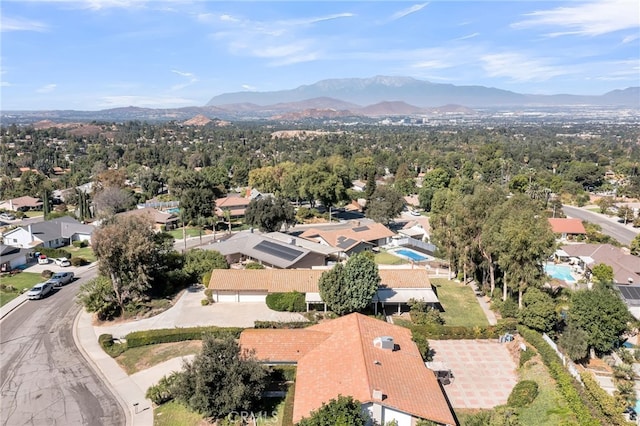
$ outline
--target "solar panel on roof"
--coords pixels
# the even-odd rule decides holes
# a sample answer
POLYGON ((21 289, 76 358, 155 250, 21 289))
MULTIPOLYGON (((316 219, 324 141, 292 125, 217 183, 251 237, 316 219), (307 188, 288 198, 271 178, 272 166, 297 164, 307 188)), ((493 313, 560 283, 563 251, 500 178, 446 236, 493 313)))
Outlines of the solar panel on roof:
POLYGON ((356 227, 352 229, 355 232, 359 232, 366 231, 370 229, 368 226, 359 226, 361 227, 356 227))
POLYGON ((630 300, 640 300, 640 287, 636 286, 618 286, 618 288, 621 293, 625 299, 630 300))
POLYGON ((300 256, 304 252, 294 248, 282 245, 280 245, 270 241, 262 241, 253 248, 267 254, 272 255, 285 260, 290 261, 300 256))

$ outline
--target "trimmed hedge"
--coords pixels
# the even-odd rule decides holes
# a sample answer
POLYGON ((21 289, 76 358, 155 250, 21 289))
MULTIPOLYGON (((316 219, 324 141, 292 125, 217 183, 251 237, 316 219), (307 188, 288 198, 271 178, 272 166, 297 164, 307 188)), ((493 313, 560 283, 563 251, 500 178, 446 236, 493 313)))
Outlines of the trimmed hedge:
POLYGON ((624 417, 621 407, 619 406, 614 397, 610 395, 603 389, 590 373, 586 372, 581 372, 580 376, 585 388, 585 393, 591 404, 597 408, 608 419, 610 424, 623 426, 629 424, 624 417))
POLYGON ((72 245, 77 248, 81 248, 89 246, 88 245, 88 241, 86 240, 77 240, 72 242, 72 245))
POLYGON ((537 353, 532 347, 527 347, 527 351, 520 351, 519 366, 521 367, 528 361, 534 357, 537 353))
POLYGON ((507 404, 511 407, 524 407, 529 405, 534 401, 538 394, 538 386, 537 382, 530 380, 523 380, 516 384, 508 398, 507 404))
POLYGON ((216 338, 223 338, 230 335, 238 339, 243 328, 233 327, 228 327, 204 326, 202 327, 176 328, 172 329, 162 329, 139 331, 129 333, 126 338, 128 348, 132 348, 142 346, 163 343, 193 340, 201 340, 204 335, 211 335, 216 338))
POLYGON ((254 321, 254 328, 259 329, 294 329, 305 328, 315 324, 315 322, 307 321, 290 322, 274 321, 254 321))
POLYGON ((596 413, 592 413, 581 394, 582 387, 567 371, 561 363, 560 359, 552 347, 547 344, 539 333, 524 326, 519 326, 518 331, 527 342, 535 347, 539 353, 550 374, 556 381, 557 386, 580 425, 589 426, 594 426, 608 423, 602 417, 598 419, 593 417, 596 413))
POLYGON ((270 309, 281 312, 302 312, 306 311, 305 294, 295 291, 291 292, 283 293, 271 293, 266 296, 266 304, 270 309))
POLYGON ((70 259, 70 262, 72 266, 83 266, 89 263, 87 260, 81 257, 74 257, 70 259))
POLYGON ((115 344, 113 340, 113 336, 110 334, 103 334, 98 337, 98 342, 105 352, 113 358, 115 358, 123 353, 128 348, 127 344, 115 344))

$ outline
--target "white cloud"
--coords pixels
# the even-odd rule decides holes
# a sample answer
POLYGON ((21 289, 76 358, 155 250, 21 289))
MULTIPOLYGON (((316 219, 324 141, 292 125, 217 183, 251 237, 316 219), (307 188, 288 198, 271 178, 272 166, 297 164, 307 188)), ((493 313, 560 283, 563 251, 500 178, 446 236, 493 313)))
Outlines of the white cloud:
POLYGON ((19 31, 29 31, 44 32, 48 30, 48 26, 43 23, 23 18, 15 17, 13 18, 2 15, 0 18, 0 32, 19 31))
POLYGON ((46 85, 41 87, 36 90, 37 93, 50 93, 54 91, 57 87, 57 84, 48 84, 46 85))
POLYGON ((490 77, 505 77, 513 81, 519 82, 532 81, 545 81, 555 77, 575 73, 575 71, 566 66, 562 66, 549 64, 547 59, 530 58, 520 53, 499 53, 497 54, 489 54, 481 56, 482 67, 490 77))
POLYGON ((12 85, 11 83, 4 81, 0 81, 0 87, 11 87, 12 85))
POLYGON ((480 35, 480 33, 478 32, 477 32, 464 36, 454 39, 454 41, 458 41, 465 40, 469 39, 474 38, 480 35))
POLYGON ((413 64, 412 67, 418 69, 442 69, 451 67, 451 64, 443 61, 435 59, 437 60, 432 60, 420 61, 413 64))
POLYGON ((175 97, 158 96, 160 97, 126 95, 119 96, 115 95, 113 96, 105 96, 100 99, 99 107, 106 108, 125 107, 130 106, 156 108, 169 108, 188 105, 194 105, 198 102, 190 99, 175 97))
POLYGON ((640 38, 640 34, 633 34, 623 38, 622 43, 626 44, 636 40, 640 38))
POLYGON ((187 79, 187 81, 173 86, 171 88, 172 91, 175 91, 180 90, 195 83, 199 81, 199 80, 194 74, 190 72, 186 72, 173 69, 175 70, 171 70, 171 72, 176 74, 187 79))
POLYGON ((558 7, 553 9, 536 11, 525 15, 527 18, 510 26, 517 29, 539 27, 562 28, 567 30, 551 32, 547 34, 553 37, 565 35, 576 35, 595 36, 632 28, 640 28, 640 6, 636 0, 600 0, 568 7, 558 7))
POLYGON ((242 89, 249 91, 256 91, 257 89, 256 87, 251 85, 245 84, 241 85, 242 89))
POLYGON ((425 7, 430 3, 423 3, 421 4, 417 4, 407 8, 399 11, 393 14, 390 18, 392 20, 397 20, 419 11, 425 7))

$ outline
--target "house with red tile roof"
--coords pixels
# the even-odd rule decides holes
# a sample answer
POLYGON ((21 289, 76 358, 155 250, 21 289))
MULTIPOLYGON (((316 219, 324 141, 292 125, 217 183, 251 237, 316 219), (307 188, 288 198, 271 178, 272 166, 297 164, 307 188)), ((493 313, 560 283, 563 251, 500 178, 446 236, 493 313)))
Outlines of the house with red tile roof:
MULTIPOLYGON (((212 296, 215 302, 260 302, 264 303, 268 294, 296 291, 300 293, 304 293, 308 310, 311 305, 325 305, 319 293, 319 279, 324 271, 316 269, 265 269, 261 270, 215 269, 212 273, 208 288, 212 290, 212 296)), ((439 301, 425 269, 380 269, 381 283, 372 300, 376 311, 379 305, 383 308, 390 306, 400 312, 402 307, 406 307, 409 299, 422 300, 434 307, 439 307, 439 301)))
POLYGON ((179 221, 179 217, 172 213, 161 211, 151 207, 145 207, 120 213, 117 216, 140 216, 149 218, 154 225, 154 229, 165 231, 168 231, 177 228, 179 221))
POLYGON ((586 231, 583 224, 581 219, 571 218, 548 218, 551 227, 554 234, 559 235, 562 240, 572 239, 577 236, 586 236, 586 231))
POLYGON ((244 218, 246 209, 253 198, 249 197, 244 197, 239 194, 233 194, 215 200, 215 212, 217 216, 224 219, 227 211, 231 219, 244 218))
POLYGON ((339 395, 351 396, 362 403, 362 409, 378 424, 385 424, 395 420, 399 426, 411 426, 421 419, 428 420, 440 425, 456 425, 457 421, 432 370, 427 368, 412 338, 410 330, 356 313, 303 329, 285 330, 261 329, 246 329, 240 336, 241 348, 255 351, 256 358, 268 364, 296 364, 297 368, 292 422, 296 423, 339 395))
POLYGON ((43 202, 39 198, 35 198, 30 196, 24 196, 0 202, 0 209, 15 211, 41 210, 43 206, 43 202))

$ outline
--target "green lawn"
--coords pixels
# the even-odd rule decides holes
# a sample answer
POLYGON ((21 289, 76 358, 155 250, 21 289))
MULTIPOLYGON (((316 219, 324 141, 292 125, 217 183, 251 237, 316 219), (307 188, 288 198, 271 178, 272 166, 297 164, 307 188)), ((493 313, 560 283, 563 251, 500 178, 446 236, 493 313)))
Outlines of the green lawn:
POLYGON ((380 252, 375 254, 375 258, 374 259, 376 264, 387 265, 396 265, 409 263, 406 260, 384 251, 380 252))
POLYGON ((205 421, 201 415, 192 411, 185 406, 175 401, 172 401, 155 408, 154 413, 154 426, 195 426, 206 425, 210 423, 205 421))
MULTIPOLYGON (((195 237, 199 236, 201 232, 199 228, 187 227, 186 229, 186 233, 187 237, 195 237)), ((172 230, 167 232, 171 235, 176 239, 182 239, 183 237, 183 229, 181 228, 180 228, 172 230)), ((202 233, 203 237, 205 234, 203 231, 202 233)))
POLYGON ((530 361, 520 369, 520 380, 532 380, 537 382, 539 394, 530 406, 521 409, 519 416, 520 424, 524 426, 532 426, 577 425, 576 421, 562 396, 557 389, 555 382, 550 376, 545 366, 539 359, 534 358, 534 360, 530 361))
POLYGON ((477 300, 473 290, 471 287, 445 279, 431 279, 432 283, 436 288, 438 298, 445 312, 441 313, 446 325, 471 327, 488 325, 487 319, 477 300))
POLYGON ((40 274, 23 272, 10 276, 2 276, 0 279, 0 284, 7 286, 11 286, 15 288, 15 291, 10 291, 0 290, 0 306, 4 305, 15 298, 21 293, 23 289, 28 289, 32 287, 37 283, 46 281, 40 274))
POLYGON ((73 257, 81 257, 85 259, 90 262, 96 262, 96 257, 91 247, 90 246, 79 248, 75 247, 71 245, 60 248, 71 253, 73 257))
POLYGON ((176 357, 196 354, 200 352, 201 348, 201 341, 190 341, 186 342, 178 342, 149 345, 128 349, 115 359, 119 365, 130 375, 176 357))
POLYGON ((42 211, 27 211, 25 212, 24 212, 26 217, 31 218, 35 217, 39 217, 44 216, 44 212, 42 211))

